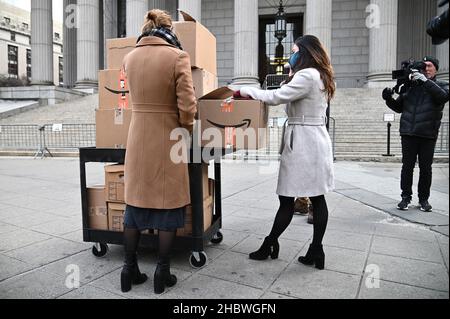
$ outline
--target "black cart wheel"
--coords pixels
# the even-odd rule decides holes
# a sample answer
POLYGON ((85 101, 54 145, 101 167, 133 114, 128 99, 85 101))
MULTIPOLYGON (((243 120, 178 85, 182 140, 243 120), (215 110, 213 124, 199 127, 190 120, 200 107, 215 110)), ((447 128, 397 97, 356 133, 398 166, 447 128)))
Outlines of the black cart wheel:
POLYGON ((101 257, 105 256, 108 251, 108 247, 107 244, 100 243, 98 244, 97 244, 92 247, 92 251, 93 255, 97 257, 101 257))
POLYGON ((207 257, 206 253, 202 251, 203 252, 193 252, 190 257, 189 260, 190 263, 193 268, 199 268, 203 267, 206 263, 207 261, 207 257))
POLYGON ((211 243, 216 244, 220 244, 223 240, 223 234, 219 231, 212 237, 211 242, 211 243))

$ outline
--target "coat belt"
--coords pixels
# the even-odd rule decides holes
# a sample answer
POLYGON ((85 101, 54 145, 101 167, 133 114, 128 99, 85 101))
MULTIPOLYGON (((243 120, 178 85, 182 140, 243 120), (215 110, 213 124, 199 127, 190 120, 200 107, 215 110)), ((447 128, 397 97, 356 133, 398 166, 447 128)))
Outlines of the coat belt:
POLYGON ((167 104, 147 103, 133 103, 132 111, 138 113, 161 113, 178 114, 179 112, 176 104, 167 104))
POLYGON ((289 125, 293 125, 312 126, 325 126, 327 122, 327 117, 325 116, 318 117, 306 116, 304 115, 300 117, 289 117, 287 121, 288 126, 289 125))
POLYGON ((279 152, 281 155, 284 149, 286 127, 290 125, 311 126, 326 126, 327 121, 327 117, 322 117, 324 116, 319 117, 315 117, 303 115, 300 117, 289 117, 285 122, 283 126, 282 135, 282 139, 280 148, 279 152))

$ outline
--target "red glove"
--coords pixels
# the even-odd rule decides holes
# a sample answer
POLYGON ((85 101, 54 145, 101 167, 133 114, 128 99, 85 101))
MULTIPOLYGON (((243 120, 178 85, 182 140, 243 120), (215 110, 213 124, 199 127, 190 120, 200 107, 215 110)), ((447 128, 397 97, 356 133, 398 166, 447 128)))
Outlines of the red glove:
POLYGON ((235 99, 248 100, 253 100, 253 98, 249 97, 243 97, 240 92, 240 90, 236 91, 235 91, 233 95, 234 100, 235 99))

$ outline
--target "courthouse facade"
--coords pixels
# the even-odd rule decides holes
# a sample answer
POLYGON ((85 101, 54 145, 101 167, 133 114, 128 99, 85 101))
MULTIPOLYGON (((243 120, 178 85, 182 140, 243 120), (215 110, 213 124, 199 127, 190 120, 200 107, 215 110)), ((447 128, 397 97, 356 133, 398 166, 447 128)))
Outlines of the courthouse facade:
MULTIPOLYGON (((33 85, 57 85, 84 90, 94 89, 98 84, 98 71, 105 67, 105 40, 110 38, 138 36, 146 10, 153 8, 161 8, 169 11, 177 19, 177 8, 186 11, 208 28, 217 37, 218 76, 220 85, 261 84, 267 75, 276 72, 275 58, 278 41, 275 37, 275 17, 280 5, 280 0, 105 0, 101 1, 85 0, 64 0, 63 61, 62 83, 55 83, 55 70, 54 53, 55 37, 52 18, 52 0, 32 0, 30 20, 31 79, 33 85)), ((425 31, 427 22, 442 10, 437 6, 439 0, 281 0, 286 18, 286 37, 282 40, 283 50, 283 59, 287 59, 294 39, 302 34, 315 34, 322 40, 330 54, 335 68, 338 88, 382 87, 391 80, 391 71, 398 68, 401 61, 411 58, 420 58, 425 55, 436 55, 441 61, 440 77, 448 79, 448 42, 439 46, 433 46, 425 31)))

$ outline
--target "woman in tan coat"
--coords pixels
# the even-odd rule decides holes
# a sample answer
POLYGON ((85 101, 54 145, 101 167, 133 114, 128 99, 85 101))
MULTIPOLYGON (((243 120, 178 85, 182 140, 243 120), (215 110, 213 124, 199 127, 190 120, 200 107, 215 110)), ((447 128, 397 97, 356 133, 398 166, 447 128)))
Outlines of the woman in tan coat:
POLYGON ((136 48, 124 58, 123 67, 127 76, 132 102, 132 118, 129 131, 125 164, 125 199, 126 205, 124 229, 125 263, 121 275, 121 289, 125 292, 131 290, 131 285, 145 282, 148 277, 140 273, 137 263, 137 250, 141 231, 148 229, 157 229, 159 236, 159 258, 154 277, 154 293, 162 293, 166 287, 175 285, 176 277, 170 274, 170 260, 169 255, 173 241, 176 235, 176 229, 184 226, 185 208, 190 202, 189 180, 187 162, 175 163, 170 158, 171 147, 178 142, 170 140, 170 134, 174 129, 185 128, 192 132, 194 116, 197 111, 193 85, 189 55, 183 51, 177 37, 172 31, 172 20, 167 12, 155 9, 148 12, 136 48))

